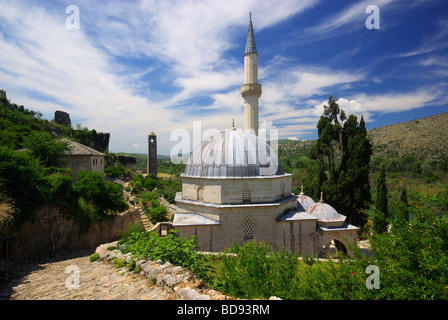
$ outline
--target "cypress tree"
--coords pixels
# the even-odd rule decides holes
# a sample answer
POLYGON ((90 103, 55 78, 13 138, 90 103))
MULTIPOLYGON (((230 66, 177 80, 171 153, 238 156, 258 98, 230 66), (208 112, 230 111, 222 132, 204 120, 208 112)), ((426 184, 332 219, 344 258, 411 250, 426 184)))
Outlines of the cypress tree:
POLYGON ((388 191, 386 185, 386 178, 385 167, 382 163, 380 170, 380 174, 377 180, 377 198, 375 203, 376 207, 376 212, 373 220, 374 224, 374 230, 378 233, 382 233, 387 231, 388 224, 387 219, 389 218, 388 213, 388 191))
POLYGON ((326 193, 326 200, 339 212, 347 216, 347 222, 362 228, 368 220, 366 211, 371 201, 369 179, 369 167, 372 150, 372 145, 368 138, 363 116, 358 124, 357 116, 351 115, 347 118, 344 111, 340 109, 336 97, 330 96, 328 104, 324 106, 324 113, 317 124, 318 134, 318 139, 310 150, 309 157, 317 161, 319 168, 319 179, 313 178, 314 184, 309 183, 306 189, 312 191, 311 197, 318 199, 321 190, 326 193), (339 147, 340 162, 337 161, 336 147, 339 147))
POLYGON ((404 186, 403 186, 400 197, 400 200, 404 206, 404 207, 399 213, 401 218, 405 221, 409 221, 409 213, 407 196, 407 192, 404 186))

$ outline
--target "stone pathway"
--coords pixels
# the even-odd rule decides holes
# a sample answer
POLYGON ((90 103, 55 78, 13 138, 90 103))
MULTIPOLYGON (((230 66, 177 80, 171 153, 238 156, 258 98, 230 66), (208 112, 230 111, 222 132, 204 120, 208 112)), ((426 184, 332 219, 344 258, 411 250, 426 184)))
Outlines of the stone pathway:
MULTIPOLYGON (((125 268, 117 269, 112 262, 100 261, 90 262, 89 257, 93 252, 85 251, 49 260, 33 265, 22 265, 15 271, 14 278, 4 279, 0 283, 0 300, 130 300, 178 300, 185 299, 169 287, 157 285, 142 274, 127 272, 125 268), (79 287, 75 289, 76 283, 75 276, 79 269, 79 287)), ((195 283, 191 282, 190 287, 194 288, 195 283)))

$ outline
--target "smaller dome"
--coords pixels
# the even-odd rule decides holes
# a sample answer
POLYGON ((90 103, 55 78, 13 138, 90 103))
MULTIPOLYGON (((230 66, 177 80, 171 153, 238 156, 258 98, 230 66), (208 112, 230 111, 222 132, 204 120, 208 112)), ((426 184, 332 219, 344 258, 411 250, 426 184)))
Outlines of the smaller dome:
POLYGON ((311 197, 310 197, 304 194, 303 189, 303 184, 301 187, 301 193, 299 194, 297 200, 299 205, 300 204, 302 206, 305 211, 306 211, 308 207, 316 203, 315 202, 311 197))
POLYGON ((309 206, 306 211, 308 213, 312 215, 320 220, 328 221, 341 220, 341 218, 346 218, 342 216, 332 207, 332 206, 323 202, 323 195, 321 192, 321 198, 319 202, 309 206))

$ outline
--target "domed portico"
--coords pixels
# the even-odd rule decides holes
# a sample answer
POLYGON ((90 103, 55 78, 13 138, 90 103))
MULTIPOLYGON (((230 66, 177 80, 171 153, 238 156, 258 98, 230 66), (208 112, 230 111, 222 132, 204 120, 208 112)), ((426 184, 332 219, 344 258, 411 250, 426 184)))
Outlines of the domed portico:
POLYGON ((349 245, 356 244, 358 228, 345 222, 346 216, 338 213, 331 205, 324 203, 323 199, 323 195, 321 192, 321 198, 319 202, 309 206, 305 211, 318 219, 316 223, 316 233, 318 237, 316 237, 314 249, 314 255, 319 256, 319 255, 324 247, 323 256, 330 256, 330 246, 333 244, 337 251, 347 254, 349 253, 349 245))

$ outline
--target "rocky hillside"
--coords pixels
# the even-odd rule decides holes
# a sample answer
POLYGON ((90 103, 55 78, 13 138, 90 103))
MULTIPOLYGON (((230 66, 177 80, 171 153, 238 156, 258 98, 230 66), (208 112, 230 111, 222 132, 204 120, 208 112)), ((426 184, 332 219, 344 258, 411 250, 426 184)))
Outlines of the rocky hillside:
POLYGON ((430 158, 437 158, 443 156, 448 156, 448 112, 432 116, 372 129, 367 132, 372 139, 373 144, 374 156, 389 157, 401 157, 407 155, 413 155, 419 158, 427 159, 430 158))
MULTIPOLYGON (((448 112, 441 114, 386 126, 381 127, 369 130, 368 132, 373 144, 373 157, 400 157, 408 155, 412 155, 422 159, 436 158, 448 156, 448 112)), ((281 140, 279 143, 279 156, 282 157, 307 155, 310 147, 315 141, 301 141, 281 140)))

